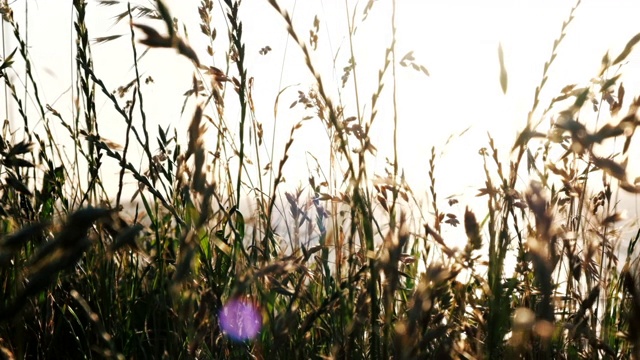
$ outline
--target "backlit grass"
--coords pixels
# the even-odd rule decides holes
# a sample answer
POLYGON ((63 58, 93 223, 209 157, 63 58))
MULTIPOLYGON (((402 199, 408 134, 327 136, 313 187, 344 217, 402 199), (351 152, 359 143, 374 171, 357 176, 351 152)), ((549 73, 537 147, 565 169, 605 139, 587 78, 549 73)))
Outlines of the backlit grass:
MULTIPOLYGON (((74 0, 73 112, 60 111, 39 96, 42 86, 33 75, 28 42, 6 0, 0 10, 17 46, 0 57, 0 76, 5 84, 7 117, 0 134, 0 352, 5 359, 39 358, 205 359, 224 358, 295 359, 337 358, 354 359, 500 359, 581 359, 638 357, 640 338, 640 276, 634 257, 640 230, 624 228, 616 194, 640 192, 638 182, 627 177, 626 165, 638 120, 639 99, 623 85, 620 68, 640 38, 634 36, 620 54, 604 55, 601 71, 583 85, 568 85, 547 105, 539 97, 580 1, 563 23, 541 75, 525 127, 516 136, 507 162, 489 135, 486 147, 468 154, 486 170, 477 194, 486 204, 482 211, 472 210, 461 197, 443 202, 435 187, 441 181, 436 147, 426 157, 428 193, 417 195, 403 177, 396 130, 387 135, 393 152, 380 155, 371 135, 383 106, 398 130, 396 71, 403 66, 427 78, 430 71, 409 54, 396 54, 396 14, 392 13, 386 26, 392 35, 378 73, 377 86, 367 94, 358 85, 357 63, 368 61, 352 51, 357 26, 378 3, 371 1, 348 20, 350 62, 335 66, 345 71, 337 83, 318 69, 316 48, 322 35, 318 17, 311 28, 300 30, 277 0, 266 0, 302 57, 311 83, 292 92, 274 93, 276 103, 291 103, 290 114, 303 114, 293 126, 268 138, 254 102, 253 82, 242 25, 242 4, 234 0, 199 2, 200 34, 185 34, 183 25, 161 1, 134 3, 98 0, 101 6, 119 9, 116 22, 127 24, 128 33, 96 38, 86 20, 87 2, 74 0), (161 127, 148 116, 154 99, 147 86, 155 80, 140 65, 147 55, 162 49, 167 57, 182 57, 193 65, 192 87, 178 90, 184 95, 182 113, 191 120, 183 134, 177 124, 161 127), (95 66, 92 48, 111 42, 126 43, 134 79, 115 88, 95 66), (288 166, 301 132, 312 122, 322 126, 327 153, 309 155, 308 182, 296 189, 286 186, 287 176, 299 177, 301 169, 288 166), (612 122, 593 127, 580 119, 590 113, 610 115, 612 122), (370 165, 379 155, 388 158, 385 173, 375 173, 370 165), (353 92, 353 105, 331 95, 345 88, 353 92), (462 239, 447 238, 447 228, 463 228, 462 239), (188 38, 205 38, 205 49, 193 49, 188 38), (104 128, 119 130, 118 139, 103 138, 104 128), (612 140, 621 145, 616 153, 602 152, 612 140), (99 110, 104 102, 113 112, 99 110), (631 240, 621 234, 638 232, 631 240)), ((500 46, 496 81, 508 92, 508 73, 500 46)))

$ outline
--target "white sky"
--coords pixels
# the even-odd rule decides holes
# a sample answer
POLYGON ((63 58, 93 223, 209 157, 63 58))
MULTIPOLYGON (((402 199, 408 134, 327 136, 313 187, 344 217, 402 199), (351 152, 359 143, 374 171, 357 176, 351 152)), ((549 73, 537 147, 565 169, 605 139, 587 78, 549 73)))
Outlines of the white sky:
MULTIPOLYGON (((419 191, 428 186, 427 170, 431 146, 443 154, 438 164, 440 198, 459 193, 473 195, 483 183, 478 149, 487 145, 487 130, 491 133, 505 155, 513 142, 517 131, 524 126, 535 88, 540 81, 544 62, 549 58, 554 43, 574 1, 448 1, 398 0, 397 60, 410 51, 414 51, 415 62, 426 67, 432 76, 427 77, 408 68, 397 67, 401 168, 405 170, 410 184, 419 191), (499 87, 498 43, 503 46, 509 79, 508 94, 504 95, 499 87), (469 132, 445 146, 447 139, 469 127, 469 132)), ((300 112, 287 108, 297 97, 297 90, 307 90, 313 81, 306 72, 299 48, 288 39, 282 20, 265 0, 244 0, 240 9, 244 27, 249 75, 255 77, 255 98, 258 120, 264 124, 266 139, 272 138, 274 100, 280 88, 298 84, 282 94, 277 120, 275 158, 279 158, 292 125, 300 120, 300 112), (268 45, 274 50, 265 56, 258 54, 259 49, 268 45)), ((559 49, 542 97, 541 110, 566 85, 574 83, 584 85, 599 72, 601 57, 609 50, 614 58, 631 37, 640 31, 637 17, 640 7, 636 1, 608 1, 584 0, 559 49)), ((69 0, 50 0, 29 2, 29 40, 34 69, 45 101, 64 114, 72 109, 68 91, 71 84, 73 13, 69 0)), ((292 12, 296 29, 305 40, 316 14, 320 20, 319 49, 312 54, 335 97, 348 54, 345 0, 302 1, 280 0, 280 5, 292 12)), ((146 74, 153 76, 156 84, 143 88, 153 129, 159 124, 176 126, 184 135, 191 113, 181 117, 182 93, 190 87, 193 66, 169 50, 153 50, 141 64, 146 74)), ((366 118, 371 112, 371 96, 377 85, 377 71, 383 65, 385 48, 390 44, 390 0, 378 0, 368 18, 362 23, 362 11, 366 1, 348 3, 356 8, 354 17, 358 26, 354 41, 362 109, 366 118)), ((124 39, 92 47, 97 72, 113 90, 133 79, 128 35, 124 39)), ((306 123, 298 133, 285 173, 291 186, 305 182, 308 174, 304 152, 308 151, 322 159, 327 150, 325 133, 316 120, 306 123)), ((113 15, 125 10, 125 6, 97 7, 94 1, 89 0, 89 31, 92 38, 117 34, 128 34, 127 24, 113 25, 113 15)), ((204 39, 200 36, 195 0, 170 0, 173 13, 188 29, 190 41, 205 64, 204 39)), ((392 124, 391 104, 387 96, 378 114, 373 139, 379 150, 376 162, 379 174, 384 167, 384 157, 392 157, 390 144, 392 124)), ((640 93, 639 50, 631 55, 622 70, 629 100, 640 93)), ((102 135, 117 141, 123 137, 124 125, 116 115, 111 125, 107 116, 102 116, 102 135)), ((216 66, 223 67, 225 32, 220 3, 215 9, 218 32, 216 66)), ((352 76, 342 94, 348 117, 356 114, 352 76)), ((24 32, 25 0, 15 0, 12 6, 24 32)), ((17 45, 9 32, 5 32, 3 45, 7 53, 17 45)), ((103 100, 97 106, 102 115, 111 113, 111 104, 103 100)), ((634 198, 626 198, 625 204, 634 215, 634 198)), ((230 105, 226 111, 231 120, 237 115, 230 105)), ((385 89, 388 97, 391 84, 387 82, 385 89)), ((68 136, 60 129, 60 137, 68 136)))

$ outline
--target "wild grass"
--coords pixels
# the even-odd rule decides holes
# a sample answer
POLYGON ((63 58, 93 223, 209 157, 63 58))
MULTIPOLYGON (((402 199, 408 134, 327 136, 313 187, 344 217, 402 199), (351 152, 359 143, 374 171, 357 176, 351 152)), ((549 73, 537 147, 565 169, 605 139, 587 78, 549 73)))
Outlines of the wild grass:
MULTIPOLYGON (((331 97, 335 84, 317 69, 314 50, 321 34, 316 20, 308 42, 294 25, 291 14, 275 0, 267 0, 298 48, 314 83, 311 91, 301 91, 292 105, 308 114, 284 133, 288 138, 279 149, 275 138, 267 139, 254 104, 252 69, 248 69, 240 1, 199 2, 200 35, 207 38, 204 53, 192 48, 180 22, 160 0, 141 6, 118 0, 98 0, 100 5, 121 11, 115 20, 128 24, 128 34, 95 38, 86 20, 87 2, 74 0, 74 110, 67 114, 43 102, 32 70, 29 43, 6 0, 1 5, 3 20, 19 47, 1 56, 0 71, 7 95, 3 105, 17 109, 16 119, 5 120, 0 139, 0 287, 0 353, 3 358, 122 358, 399 359, 496 359, 500 358, 549 359, 639 358, 640 352, 640 269, 633 259, 640 231, 632 239, 622 239, 616 191, 640 192, 638 182, 628 178, 626 164, 638 117, 639 97, 629 100, 617 70, 640 39, 637 35, 615 59, 604 55, 601 72, 587 86, 566 86, 538 116, 540 94, 579 3, 573 8, 553 45, 524 128, 517 137, 507 163, 491 137, 480 153, 485 171, 484 184, 477 184, 478 196, 487 202, 481 214, 467 207, 461 219, 441 207, 436 187, 438 165, 435 147, 428 161, 429 202, 424 209, 402 175, 396 131, 388 140, 394 144, 386 174, 373 174, 369 165, 377 150, 370 137, 381 105, 393 108, 394 130, 398 128, 395 78, 398 64, 430 75, 409 53, 397 62, 395 11, 388 24, 391 35, 374 91, 366 95, 358 84, 358 62, 353 47, 357 25, 377 3, 369 1, 360 20, 347 2, 349 57, 341 82, 353 87, 355 105, 331 97), (192 88, 186 90, 184 112, 193 111, 186 136, 160 125, 155 133, 148 115, 150 77, 142 74, 140 61, 158 48, 172 49, 193 64, 192 88), (322 123, 328 137, 330 166, 309 171, 307 184, 295 191, 283 187, 291 154, 297 133, 311 121, 322 123), (92 47, 115 41, 128 41, 135 78, 114 91, 94 65, 92 47), (580 117, 588 106, 613 118, 611 123, 591 128, 580 117), (466 246, 453 248, 443 228, 464 226, 466 246), (214 42, 221 34, 229 38, 222 63, 214 66, 214 42), (122 145, 106 139, 101 131, 116 122, 122 131, 122 145), (602 155, 600 143, 622 138, 621 152, 602 155), (116 116, 105 120, 97 109, 98 98, 106 100, 116 116), (73 145, 55 136, 51 125, 61 126, 73 145), (116 177, 103 170, 107 163, 119 169, 116 177), (628 242, 623 262, 617 247, 628 242), (541 123, 551 114, 553 119, 547 129, 541 123), (213 144, 204 136, 215 132, 213 144), (221 13, 227 23, 213 20, 221 13)), ((507 91, 507 72, 500 60, 502 88, 507 91)))

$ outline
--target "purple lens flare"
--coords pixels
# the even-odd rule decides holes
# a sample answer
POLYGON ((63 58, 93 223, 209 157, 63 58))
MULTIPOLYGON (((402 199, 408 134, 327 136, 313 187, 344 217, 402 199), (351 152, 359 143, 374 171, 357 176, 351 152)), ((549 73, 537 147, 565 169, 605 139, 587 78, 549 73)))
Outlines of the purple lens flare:
POLYGON ((220 311, 219 316, 220 325, 224 333, 232 339, 238 341, 250 340, 256 337, 260 330, 262 325, 262 318, 258 307, 249 300, 240 298, 235 298, 228 301, 220 311))

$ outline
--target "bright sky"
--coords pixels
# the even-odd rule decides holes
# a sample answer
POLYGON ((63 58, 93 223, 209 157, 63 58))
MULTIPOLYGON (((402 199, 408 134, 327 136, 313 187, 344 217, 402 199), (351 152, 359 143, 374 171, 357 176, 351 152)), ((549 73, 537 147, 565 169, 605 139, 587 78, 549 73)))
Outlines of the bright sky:
MULTIPOLYGON (((439 1, 397 0, 397 59, 414 50, 415 62, 428 68, 429 77, 410 68, 398 67, 397 74, 401 167, 416 190, 427 189, 428 159, 432 145, 442 154, 437 169, 441 198, 458 193, 474 195, 483 182, 478 150, 487 144, 487 131, 491 133, 505 155, 513 143, 517 130, 526 125, 526 115, 532 104, 534 91, 541 79, 543 66, 575 1, 439 1), (499 81, 498 46, 501 42, 509 78, 508 93, 502 94, 499 81), (470 128, 461 138, 456 135, 470 128), (452 134, 453 140, 444 147, 452 134)), ((356 115, 353 77, 344 89, 338 87, 348 55, 346 1, 349 7, 358 28, 353 39, 361 109, 367 118, 371 111, 371 95, 377 87, 377 74, 384 61, 384 53, 390 42, 391 0, 376 0, 367 20, 361 21, 365 2, 329 0, 317 1, 279 0, 280 5, 293 14, 295 28, 305 40, 316 14, 320 21, 319 46, 313 56, 336 99, 340 88, 348 116, 356 115)), ((255 98, 258 120, 264 124, 266 139, 273 138, 274 120, 276 134, 275 159, 279 158, 292 125, 301 119, 300 112, 288 108, 297 97, 297 90, 307 91, 311 83, 299 50, 286 34, 283 21, 265 0, 244 0, 241 7, 250 76, 255 77, 255 98), (277 119, 273 117, 274 99, 281 89, 292 86, 282 94, 277 119), (259 50, 268 45, 273 49, 268 55, 260 55, 259 50)), ((584 85, 599 72, 601 57, 608 51, 615 57, 631 37, 640 31, 637 19, 640 7, 636 1, 611 0, 607 1, 585 0, 575 13, 575 18, 558 50, 558 56, 550 71, 540 107, 545 109, 549 100, 568 84, 584 85)), ((46 102, 62 112, 71 110, 70 92, 72 52, 73 8, 68 0, 29 1, 29 39, 35 74, 44 87, 41 91, 46 102)), ((191 113, 180 116, 181 94, 190 87, 193 70, 192 65, 169 50, 153 50, 141 64, 156 83, 144 89, 149 115, 156 124, 177 126, 183 135, 191 113)), ((131 55, 128 38, 92 47, 98 75, 113 89, 132 80, 131 55)), ((304 183, 308 174, 305 151, 326 159, 327 141, 322 128, 317 122, 306 122, 297 134, 287 172, 290 186, 304 183)), ((129 33, 126 22, 114 26, 113 16, 125 10, 127 6, 97 7, 95 1, 89 0, 89 31, 92 38, 129 33)), ((377 169, 381 174, 387 156, 391 157, 392 112, 389 97, 391 84, 387 82, 385 99, 377 117, 373 139, 378 148, 377 169)), ((190 41, 205 63, 204 40, 199 31, 197 12, 198 1, 172 0, 167 1, 176 17, 187 27, 190 41)), ((628 58, 629 64, 621 68, 629 100, 640 93, 639 49, 628 58)), ((218 31, 215 65, 222 68, 226 48, 225 31, 220 5, 217 1, 215 7, 218 31)), ((104 125, 102 135, 115 140, 122 139, 123 127, 104 125)), ((15 0, 12 6, 24 32, 25 0, 15 0)), ((4 51, 11 51, 17 44, 5 29, 4 51)), ((100 112, 109 113, 112 106, 105 101, 98 104, 100 112)), ((634 207, 634 198, 625 199, 626 206, 634 207)), ((236 114, 230 106, 226 113, 232 118, 236 114)), ((115 117, 114 124, 124 125, 115 117)))

